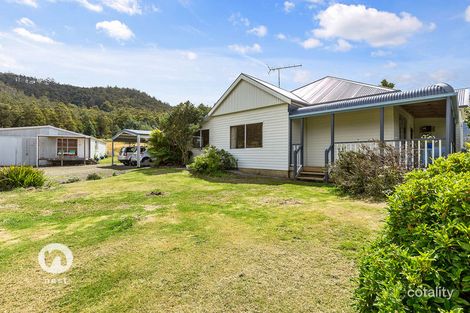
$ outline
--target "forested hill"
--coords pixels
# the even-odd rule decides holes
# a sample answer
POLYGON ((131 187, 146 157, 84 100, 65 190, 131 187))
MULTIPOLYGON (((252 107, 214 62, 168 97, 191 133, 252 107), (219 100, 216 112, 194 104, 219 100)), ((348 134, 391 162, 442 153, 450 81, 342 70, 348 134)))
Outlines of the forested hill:
POLYGON ((154 111, 165 111, 171 108, 169 104, 156 99, 145 93, 134 89, 113 87, 93 87, 89 88, 57 83, 52 79, 42 79, 9 73, 0 73, 0 81, 6 85, 23 92, 26 96, 32 96, 38 98, 45 97, 52 101, 73 104, 77 106, 90 108, 95 107, 101 110, 109 112, 117 108, 126 108, 146 109, 154 111))
POLYGON ((118 131, 124 129, 145 129, 150 130, 158 127, 159 117, 165 112, 171 109, 169 105, 154 98, 142 92, 132 89, 109 87, 84 88, 60 84, 50 80, 43 80, 12 74, 0 74, 0 128, 49 125, 101 138, 109 138, 118 131))

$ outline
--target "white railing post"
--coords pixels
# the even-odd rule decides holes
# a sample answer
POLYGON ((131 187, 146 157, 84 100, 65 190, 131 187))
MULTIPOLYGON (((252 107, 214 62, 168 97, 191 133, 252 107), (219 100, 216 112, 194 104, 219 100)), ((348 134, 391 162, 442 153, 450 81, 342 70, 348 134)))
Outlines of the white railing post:
POLYGON ((432 159, 434 162, 435 154, 435 150, 434 152, 435 148, 435 141, 433 138, 432 143, 432 159))
POLYGON ((427 167, 428 163, 428 151, 427 142, 429 141, 425 140, 424 142, 425 154, 425 167, 427 167))
POLYGON ((421 142, 422 141, 418 140, 418 161, 417 159, 418 163, 418 168, 422 167, 421 166, 421 142))
POLYGON ((438 142, 439 146, 439 157, 443 156, 442 155, 442 141, 440 138, 438 142))

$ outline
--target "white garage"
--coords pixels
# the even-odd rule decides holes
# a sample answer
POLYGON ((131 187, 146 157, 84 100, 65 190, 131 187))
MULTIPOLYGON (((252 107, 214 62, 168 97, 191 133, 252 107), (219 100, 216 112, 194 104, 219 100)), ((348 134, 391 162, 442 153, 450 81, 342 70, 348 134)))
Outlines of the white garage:
POLYGON ((106 143, 93 137, 48 125, 46 126, 18 127, 19 128, 0 128, 0 166, 19 165, 43 166, 52 165, 77 164, 87 164, 106 155, 106 143))

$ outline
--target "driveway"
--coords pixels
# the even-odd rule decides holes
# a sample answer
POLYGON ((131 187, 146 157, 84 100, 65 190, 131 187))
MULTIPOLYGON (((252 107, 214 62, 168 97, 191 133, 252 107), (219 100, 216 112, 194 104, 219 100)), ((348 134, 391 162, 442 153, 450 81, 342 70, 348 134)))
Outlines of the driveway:
POLYGON ((77 178, 81 180, 85 180, 89 174, 95 173, 103 177, 108 177, 113 175, 114 173, 118 175, 137 169, 134 167, 129 167, 121 165, 117 165, 113 166, 109 165, 101 165, 84 165, 68 166, 60 167, 61 166, 54 167, 45 167, 41 168, 49 178, 60 183, 66 182, 68 180, 73 178, 77 178))

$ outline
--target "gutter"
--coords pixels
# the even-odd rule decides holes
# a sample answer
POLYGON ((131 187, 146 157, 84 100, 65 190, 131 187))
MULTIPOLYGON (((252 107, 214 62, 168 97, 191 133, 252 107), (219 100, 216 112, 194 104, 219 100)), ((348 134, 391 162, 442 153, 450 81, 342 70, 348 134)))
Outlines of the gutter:
MULTIPOLYGON (((425 102, 429 100, 433 100, 444 99, 448 97, 456 97, 457 93, 448 93, 436 95, 420 97, 409 99, 402 99, 393 101, 389 101, 378 103, 367 104, 363 105, 348 107, 331 109, 327 109, 320 111, 308 112, 289 116, 290 119, 297 119, 306 117, 324 115, 339 112, 346 112, 359 110, 373 108, 377 108, 381 107, 402 105, 408 103, 425 102)), ((456 106, 456 101, 453 101, 456 106)))

